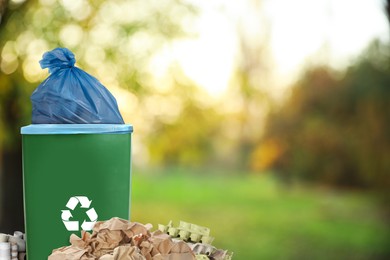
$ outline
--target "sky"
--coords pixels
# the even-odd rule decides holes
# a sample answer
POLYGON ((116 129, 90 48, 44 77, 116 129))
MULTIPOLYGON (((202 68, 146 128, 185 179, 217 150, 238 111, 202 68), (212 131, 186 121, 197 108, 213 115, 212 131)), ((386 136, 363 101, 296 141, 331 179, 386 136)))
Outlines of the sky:
POLYGON ((375 37, 387 42, 389 34, 388 22, 383 10, 384 3, 380 0, 297 0, 293 1, 283 0, 265 0, 261 1, 251 0, 239 1, 219 0, 199 1, 191 0, 192 3, 200 9, 200 15, 188 25, 189 30, 194 36, 176 41, 162 51, 155 58, 153 66, 157 74, 164 74, 163 64, 168 64, 173 61, 179 63, 185 74, 201 86, 205 88, 210 95, 219 96, 228 88, 239 56, 240 48, 238 34, 243 35, 255 44, 269 41, 269 54, 275 87, 275 91, 279 91, 293 82, 297 77, 305 64, 312 63, 326 63, 335 68, 339 69, 347 66, 375 37))

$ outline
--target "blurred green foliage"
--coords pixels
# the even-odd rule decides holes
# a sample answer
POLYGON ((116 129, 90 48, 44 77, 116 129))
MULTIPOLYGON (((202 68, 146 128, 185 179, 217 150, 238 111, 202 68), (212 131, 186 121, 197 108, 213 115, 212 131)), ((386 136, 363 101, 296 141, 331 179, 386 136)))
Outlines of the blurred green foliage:
POLYGON ((390 177, 389 173, 390 165, 390 71, 389 46, 375 41, 354 65, 350 67, 344 72, 337 72, 325 67, 317 67, 308 69, 302 77, 292 89, 291 95, 281 107, 275 110, 268 116, 266 128, 263 138, 259 143, 252 156, 252 166, 258 170, 273 169, 279 172, 283 179, 290 180, 295 178, 330 185, 353 187, 375 188, 387 192, 390 188, 390 177))
POLYGON ((228 175, 223 171, 217 171, 212 174, 186 169, 174 169, 162 171, 147 171, 134 169, 133 178, 133 185, 131 211, 131 220, 143 223, 152 223, 155 231, 157 224, 166 224, 171 220, 177 224, 182 220, 211 228, 211 236, 215 237, 214 246, 234 252, 233 259, 388 259, 390 252, 388 245, 389 231, 381 206, 376 197, 358 192, 346 192, 297 186, 287 189, 270 175, 259 175, 240 172, 228 175))
POLYGON ((16 146, 15 142, 20 139, 17 129, 21 126, 29 123, 31 114, 30 94, 47 75, 46 71, 41 70, 38 62, 44 52, 60 46, 69 48, 75 53, 77 60, 77 65, 109 84, 107 88, 116 87, 127 88, 140 97, 150 90, 149 85, 144 83, 148 76, 147 68, 147 60, 164 44, 174 38, 183 36, 187 33, 181 25, 184 18, 189 19, 196 11, 191 5, 175 0, 160 1, 153 3, 120 0, 112 1, 70 1, 33 0, 29 1, 9 1, 1 17, 0 32, 0 51, 1 55, 0 74, 0 144, 9 143, 9 147, 16 146))
POLYGON ((170 124, 162 123, 156 125, 155 131, 149 137, 149 149, 152 162, 160 165, 171 166, 178 165, 197 166, 202 165, 204 166, 208 163, 212 163, 213 155, 213 145, 210 141, 210 137, 214 137, 218 132, 220 128, 218 122, 218 116, 215 110, 211 108, 200 108, 191 102, 186 102, 182 112, 178 121, 170 124))

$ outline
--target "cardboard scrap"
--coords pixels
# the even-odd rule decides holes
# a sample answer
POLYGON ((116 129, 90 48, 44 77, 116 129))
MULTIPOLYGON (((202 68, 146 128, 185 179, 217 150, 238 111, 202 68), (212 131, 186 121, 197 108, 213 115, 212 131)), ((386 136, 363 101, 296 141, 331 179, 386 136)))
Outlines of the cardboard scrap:
POLYGON ((172 220, 166 225, 159 224, 158 227, 159 232, 167 234, 174 239, 179 239, 185 241, 195 255, 197 260, 211 259, 214 260, 232 260, 233 253, 226 250, 218 249, 211 245, 211 242, 215 239, 210 236, 210 230, 209 228, 182 221, 181 220, 178 227, 173 225, 172 220))
POLYGON ((208 244, 199 243, 195 243, 193 244, 188 244, 193 252, 198 256, 199 255, 206 255, 212 258, 213 259, 218 260, 231 259, 232 253, 230 253, 226 250, 218 249, 213 246, 208 244))
POLYGON ((131 222, 118 218, 113 218, 107 221, 97 222, 93 229, 93 233, 82 232, 80 237, 73 234, 69 237, 71 245, 55 249, 49 257, 48 260, 146 260, 194 260, 195 256, 190 247, 183 241, 174 241, 170 236, 159 231, 150 233, 151 225, 145 225, 135 222, 131 222))

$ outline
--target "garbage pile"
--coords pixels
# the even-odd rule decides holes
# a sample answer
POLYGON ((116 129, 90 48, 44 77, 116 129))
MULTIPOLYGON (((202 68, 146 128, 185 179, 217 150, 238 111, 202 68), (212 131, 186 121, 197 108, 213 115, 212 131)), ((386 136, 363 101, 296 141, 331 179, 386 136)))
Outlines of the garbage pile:
MULTIPOLYGON (((151 233, 152 224, 148 224, 144 225, 136 222, 131 222, 118 218, 113 218, 109 220, 97 222, 94 227, 92 234, 82 231, 80 238, 73 233, 70 237, 70 246, 66 246, 53 250, 52 254, 48 257, 48 260, 65 260, 69 259, 78 260, 163 260, 190 260, 203 259, 226 260, 231 259, 231 255, 225 251, 217 249, 208 244, 194 243, 190 240, 191 235, 184 239, 180 239, 180 229, 175 238, 159 229, 151 233)), ((161 228, 166 226, 159 225, 161 228)), ((173 228, 171 224, 171 232, 173 228)))
POLYGON ((26 252, 25 234, 19 231, 15 231, 13 235, 6 234, 2 233, 0 233, 0 260, 24 260, 25 258, 26 252))
POLYGON ((218 260, 232 260, 232 252, 228 252, 227 250, 218 249, 211 245, 211 244, 214 239, 215 238, 210 236, 210 230, 209 228, 181 221, 178 227, 174 227, 171 220, 167 225, 158 224, 158 229, 162 232, 167 234, 171 237, 175 239, 179 239, 187 242, 193 252, 196 256, 196 260, 205 260, 209 259, 218 260))

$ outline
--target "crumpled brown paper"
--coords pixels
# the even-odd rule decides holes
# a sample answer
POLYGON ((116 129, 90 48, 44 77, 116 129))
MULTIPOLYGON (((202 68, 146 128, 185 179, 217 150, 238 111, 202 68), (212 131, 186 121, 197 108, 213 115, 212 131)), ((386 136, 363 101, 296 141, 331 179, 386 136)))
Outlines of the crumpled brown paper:
POLYGON ((93 233, 83 232, 80 238, 72 233, 70 240, 71 246, 62 247, 53 251, 47 260, 95 260, 97 259, 106 260, 194 260, 195 256, 190 247, 184 241, 173 241, 170 236, 158 231, 150 234, 151 225, 145 225, 135 222, 131 222, 118 218, 111 218, 110 220, 96 223, 93 229, 93 233))
POLYGON ((145 260, 146 258, 141 254, 139 249, 137 247, 128 245, 124 245, 115 248, 112 255, 110 254, 103 255, 103 256, 98 259, 102 260, 145 260))

